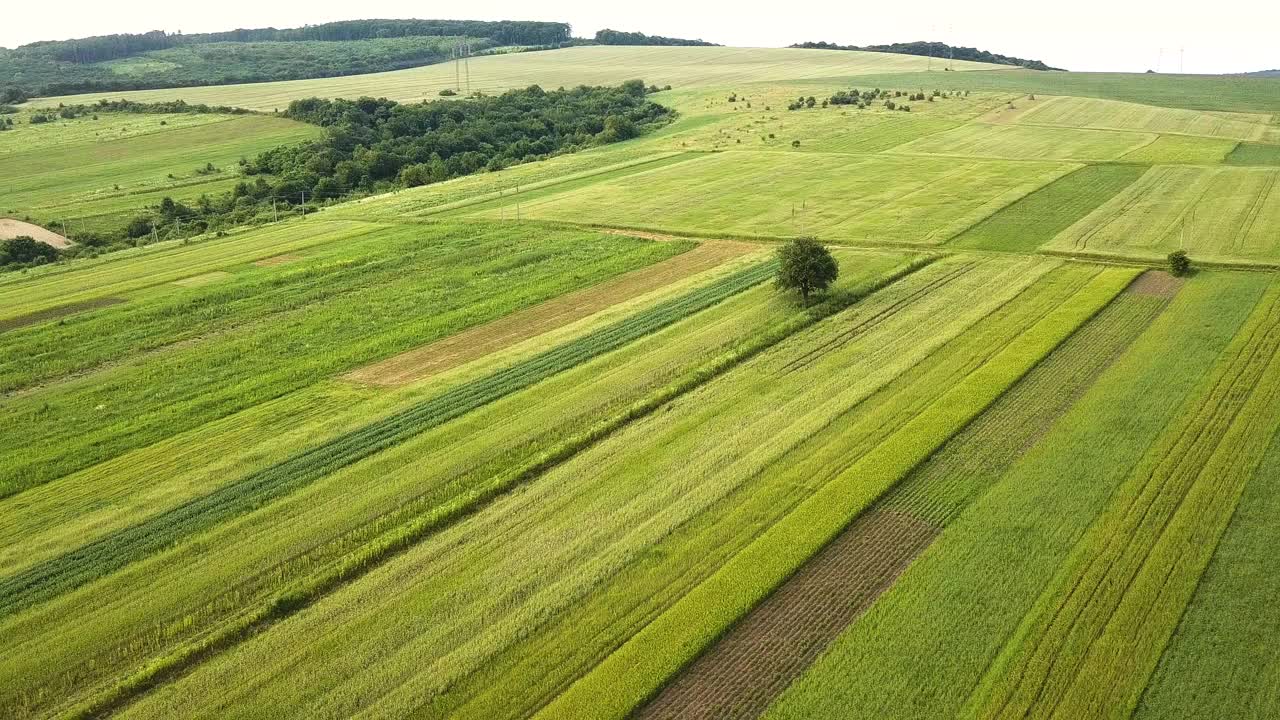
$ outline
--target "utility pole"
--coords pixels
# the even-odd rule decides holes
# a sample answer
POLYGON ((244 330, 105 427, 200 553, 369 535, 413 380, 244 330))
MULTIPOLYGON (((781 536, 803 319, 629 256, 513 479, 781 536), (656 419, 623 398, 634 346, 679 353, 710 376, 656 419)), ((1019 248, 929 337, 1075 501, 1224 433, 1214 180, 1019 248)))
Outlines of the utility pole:
POLYGON ((274 222, 278 222, 278 212, 276 202, 276 200, 273 196, 272 201, 272 205, 274 218, 274 222))
POLYGON ((466 89, 468 96, 471 94, 471 87, 469 71, 469 59, 471 51, 469 39, 464 41, 464 64, 466 80, 466 89))
POLYGON ((1179 59, 1179 74, 1183 74, 1184 70, 1185 48, 1180 48, 1179 51, 1180 56, 1179 59))

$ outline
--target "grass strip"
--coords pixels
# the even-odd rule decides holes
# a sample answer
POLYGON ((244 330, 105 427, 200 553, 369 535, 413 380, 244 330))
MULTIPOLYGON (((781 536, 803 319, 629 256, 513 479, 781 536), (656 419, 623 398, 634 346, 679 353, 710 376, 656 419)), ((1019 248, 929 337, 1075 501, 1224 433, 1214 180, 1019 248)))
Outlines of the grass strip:
POLYGON ((316 480, 468 412, 661 329, 768 279, 777 268, 773 261, 758 264, 519 363, 443 393, 428 400, 312 448, 218 490, 0 581, 0 615, 13 613, 101 577, 227 519, 255 509, 316 480))
POLYGON ((986 363, 963 379, 894 435, 800 504, 790 513, 534 716, 542 720, 561 718, 625 718, 839 533, 874 500, 961 429, 1080 325, 1101 309, 1133 279, 1133 270, 1107 270, 986 363))

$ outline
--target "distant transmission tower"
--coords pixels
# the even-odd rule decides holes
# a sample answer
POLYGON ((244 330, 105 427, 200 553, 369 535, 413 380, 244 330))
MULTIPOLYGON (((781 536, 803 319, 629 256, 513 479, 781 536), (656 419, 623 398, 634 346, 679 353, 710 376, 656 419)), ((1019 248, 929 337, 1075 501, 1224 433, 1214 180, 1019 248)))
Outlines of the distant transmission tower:
POLYGON ((471 93, 471 87, 469 69, 469 59, 471 52, 469 38, 464 41, 464 62, 466 81, 466 91, 469 96, 471 93))

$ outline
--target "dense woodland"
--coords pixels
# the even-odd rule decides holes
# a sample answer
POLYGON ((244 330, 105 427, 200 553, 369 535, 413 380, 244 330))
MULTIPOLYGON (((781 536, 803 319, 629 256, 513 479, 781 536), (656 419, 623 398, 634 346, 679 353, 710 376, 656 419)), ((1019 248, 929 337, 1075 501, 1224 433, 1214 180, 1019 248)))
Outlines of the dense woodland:
POLYGON ((0 103, 20 101, 28 97, 79 93, 301 79, 394 70, 430 64, 447 59, 457 38, 468 36, 473 53, 497 46, 558 47, 570 41, 570 25, 556 22, 415 20, 359 20, 287 29, 264 28, 189 35, 156 31, 139 34, 118 34, 63 41, 36 42, 13 50, 0 50, 0 103))
POLYGON ((791 46, 797 48, 877 52, 923 56, 1008 65, 1044 71, 1061 69, 1052 67, 1039 60, 1030 60, 998 54, 970 47, 952 46, 945 43, 918 41, 914 42, 864 46, 842 45, 820 41, 799 43, 791 46))
POLYGON ((660 36, 652 36, 637 32, 628 32, 604 29, 597 32, 594 37, 594 42, 599 45, 662 46, 719 46, 715 43, 707 42, 700 39, 693 40, 660 36))

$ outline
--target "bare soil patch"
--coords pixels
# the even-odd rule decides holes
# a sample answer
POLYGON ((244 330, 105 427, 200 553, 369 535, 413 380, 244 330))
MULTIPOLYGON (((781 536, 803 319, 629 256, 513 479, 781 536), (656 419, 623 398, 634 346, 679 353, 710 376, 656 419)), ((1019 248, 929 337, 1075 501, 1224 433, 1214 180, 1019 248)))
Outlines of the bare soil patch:
POLYGON ((758 249, 754 244, 723 241, 707 241, 680 255, 617 277, 594 286, 578 290, 348 373, 346 379, 365 384, 391 387, 403 385, 447 370, 524 340, 584 318, 608 307, 634 298, 758 249))
POLYGON ((0 218, 0 240, 12 239, 21 236, 29 236, 36 240, 60 249, 68 247, 73 244, 70 240, 59 234, 40 226, 30 223, 11 218, 0 218))
POLYGON ((269 267, 287 264, 303 260, 302 256, 289 254, 285 254, 254 261, 252 264, 259 267, 269 267))
POLYGON ((127 302, 126 298, 106 297, 64 305, 6 319, 0 319, 0 333, 61 318, 84 311, 106 307, 127 302))
POLYGON ((1184 280, 1174 276, 1165 271, 1153 270, 1148 270, 1137 278, 1126 288, 1126 292, 1142 295, 1153 296, 1165 298, 1172 298, 1183 285, 1184 280))
POLYGON ((939 529, 906 513, 880 508, 863 515, 756 608, 637 713, 637 718, 731 718, 738 719, 759 717, 779 694, 854 620, 868 608, 936 537, 939 529))
POLYGON ((215 271, 173 281, 172 284, 184 287, 199 287, 211 284, 225 279, 231 277, 231 273, 224 271, 215 271))

